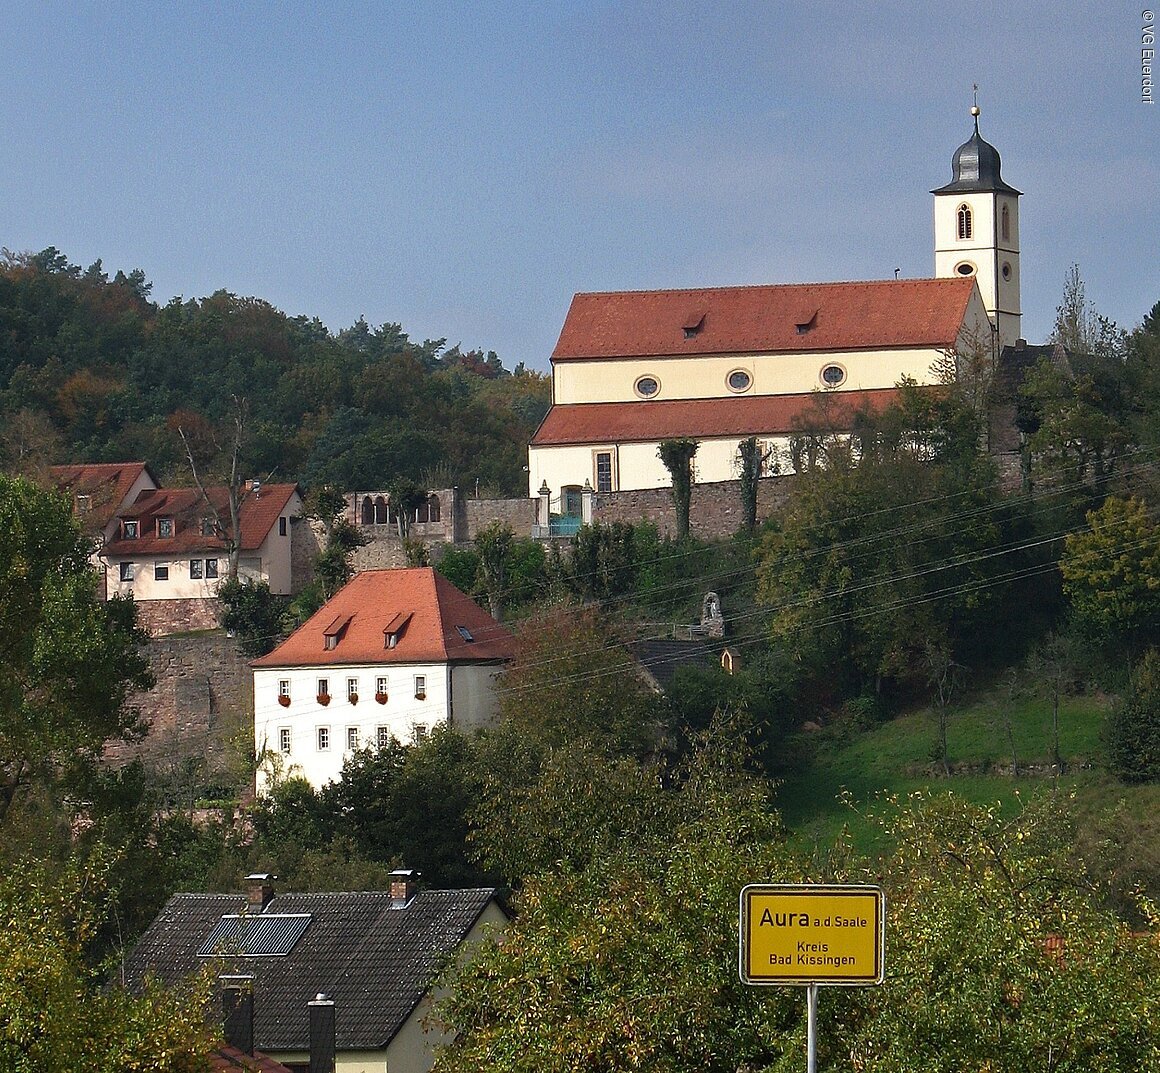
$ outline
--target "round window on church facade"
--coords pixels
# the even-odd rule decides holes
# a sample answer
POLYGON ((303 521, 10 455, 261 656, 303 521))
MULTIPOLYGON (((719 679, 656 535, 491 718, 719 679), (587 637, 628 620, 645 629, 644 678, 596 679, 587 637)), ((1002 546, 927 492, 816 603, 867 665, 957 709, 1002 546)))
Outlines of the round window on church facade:
POLYGON ((742 369, 738 369, 730 372, 727 377, 727 385, 730 390, 737 393, 741 393, 746 391, 752 386, 752 375, 746 370, 742 369))
POLYGON ((835 364, 831 364, 826 366, 821 370, 820 379, 824 386, 833 388, 841 385, 846 379, 846 371, 842 366, 835 364))
POLYGON ((1001 269, 1002 276, 1005 281, 1009 281, 1011 279, 1012 269, 1009 262, 1004 262, 1001 269))
POLYGON ((638 378, 634 385, 634 389, 637 395, 643 398, 650 398, 655 396, 659 393, 660 387, 659 380, 655 377, 646 375, 638 378))
POLYGON ((962 276, 971 276, 975 274, 976 270, 975 266, 968 262, 962 262, 955 266, 955 271, 962 276))

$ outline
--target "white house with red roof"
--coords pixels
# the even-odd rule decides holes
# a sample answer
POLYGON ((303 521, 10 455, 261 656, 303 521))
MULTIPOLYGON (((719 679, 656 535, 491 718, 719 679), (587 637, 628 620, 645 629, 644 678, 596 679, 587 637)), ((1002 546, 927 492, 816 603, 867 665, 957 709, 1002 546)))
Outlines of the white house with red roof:
MULTIPOLYGON (((229 546, 220 520, 229 521, 228 490, 219 486, 206 489, 212 507, 197 488, 145 489, 114 515, 112 535, 105 542, 101 554, 107 594, 133 595, 143 627, 155 635, 217 626, 217 591, 228 574, 229 546)), ((292 583, 292 519, 301 513, 302 498, 295 484, 265 484, 247 488, 240 503, 239 546, 239 578, 266 581, 275 594, 290 594, 292 583)))
MULTIPOLYGON (((281 771, 301 775, 317 788, 339 778, 345 758, 360 749, 396 741, 414 742, 438 724, 464 729, 486 725, 497 713, 495 679, 514 652, 514 637, 477 604, 431 568, 362 571, 275 650, 253 662, 256 752, 278 758, 281 771)), ((270 778, 270 764, 259 767, 257 792, 264 793, 270 778)))
POLYGON ((662 439, 691 438, 700 442, 695 461, 696 481, 703 483, 737 479, 740 442, 752 436, 780 452, 784 472, 790 438, 822 410, 836 432, 849 428, 855 412, 887 407, 903 377, 925 386, 938 383, 963 355, 980 351, 996 359, 1003 345, 1014 343, 1019 331, 1018 192, 1001 180, 999 153, 980 138, 975 108, 975 132, 952 157, 952 183, 935 190, 935 278, 575 294, 552 357, 553 404, 529 446, 529 495, 549 503, 553 514, 577 516, 586 486, 597 494, 669 486, 671 478, 656 453, 662 439))

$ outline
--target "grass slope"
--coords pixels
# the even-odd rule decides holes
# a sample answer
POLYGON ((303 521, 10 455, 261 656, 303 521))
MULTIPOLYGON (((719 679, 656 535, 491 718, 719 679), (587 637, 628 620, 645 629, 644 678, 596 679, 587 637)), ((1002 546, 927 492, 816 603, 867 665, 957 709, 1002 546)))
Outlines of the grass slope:
POLYGON ((922 789, 947 789, 979 803, 1001 803, 1004 809, 1016 810, 1030 794, 1060 792, 1073 796, 1082 827, 1080 848, 1106 872, 1134 877, 1156 891, 1160 866, 1149 862, 1158 855, 1154 849, 1141 856, 1140 847, 1155 842, 1160 812, 1160 787, 1128 787, 1103 772, 1101 733, 1109 703, 1102 697, 1065 698, 1060 711, 1060 749, 1066 772, 1057 778, 1051 769, 1052 719, 1049 700, 1014 699, 993 693, 951 713, 948 731, 948 752, 954 771, 946 778, 937 761, 937 716, 932 709, 919 710, 865 730, 839 723, 800 740, 807 759, 778 789, 778 803, 794 841, 804 846, 829 847, 845 826, 856 848, 869 854, 881 851, 877 828, 862 815, 881 793, 903 795, 922 789), (1011 776, 1011 739, 1018 761, 1020 774, 1011 776))

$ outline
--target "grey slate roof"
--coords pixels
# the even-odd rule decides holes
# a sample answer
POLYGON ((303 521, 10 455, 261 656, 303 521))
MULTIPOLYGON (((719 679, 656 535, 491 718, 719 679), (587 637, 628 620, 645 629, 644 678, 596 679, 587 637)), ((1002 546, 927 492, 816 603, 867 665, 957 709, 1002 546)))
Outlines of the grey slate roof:
POLYGON ((957 149, 952 158, 952 182, 931 191, 935 194, 979 192, 998 192, 1017 196, 1021 193, 1001 178, 1001 158, 997 149, 980 136, 976 115, 974 132, 970 138, 957 149))
MULTIPOLYGON (((460 890, 421 891, 403 908, 394 908, 389 892, 277 894, 266 907, 266 913, 310 913, 312 922, 287 956, 229 956, 218 960, 222 972, 254 975, 254 1045, 266 1051, 307 1049, 308 1045, 307 1003, 322 991, 335 1001, 337 1049, 375 1049, 387 1046, 433 983, 436 973, 467 935, 497 893, 492 887, 460 890)), ((177 894, 171 897, 126 960, 126 982, 138 987, 148 973, 170 983, 202 968, 209 959, 197 957, 197 950, 224 914, 244 912, 247 900, 241 895, 177 894)))

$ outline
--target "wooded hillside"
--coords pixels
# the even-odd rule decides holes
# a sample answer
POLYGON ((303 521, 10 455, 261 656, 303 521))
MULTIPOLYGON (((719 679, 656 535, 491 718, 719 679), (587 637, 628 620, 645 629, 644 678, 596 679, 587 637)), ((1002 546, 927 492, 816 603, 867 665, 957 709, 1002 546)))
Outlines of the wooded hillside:
POLYGON ((248 465, 253 476, 331 483, 344 488, 380 488, 401 477, 432 487, 475 486, 502 496, 523 493, 525 445, 547 408, 550 389, 546 376, 519 368, 509 372, 495 353, 463 349, 442 339, 413 342, 399 324, 368 325, 364 319, 334 335, 316 318, 290 317, 261 299, 220 291, 201 299, 175 298, 162 307, 150 299, 151 286, 141 269, 109 275, 98 261, 84 270, 52 247, 37 254, 2 253, 0 272, 0 465, 23 472, 53 462, 147 460, 164 482, 179 474, 184 456, 175 426, 212 428, 230 420, 238 398, 246 401, 249 415, 248 465))

